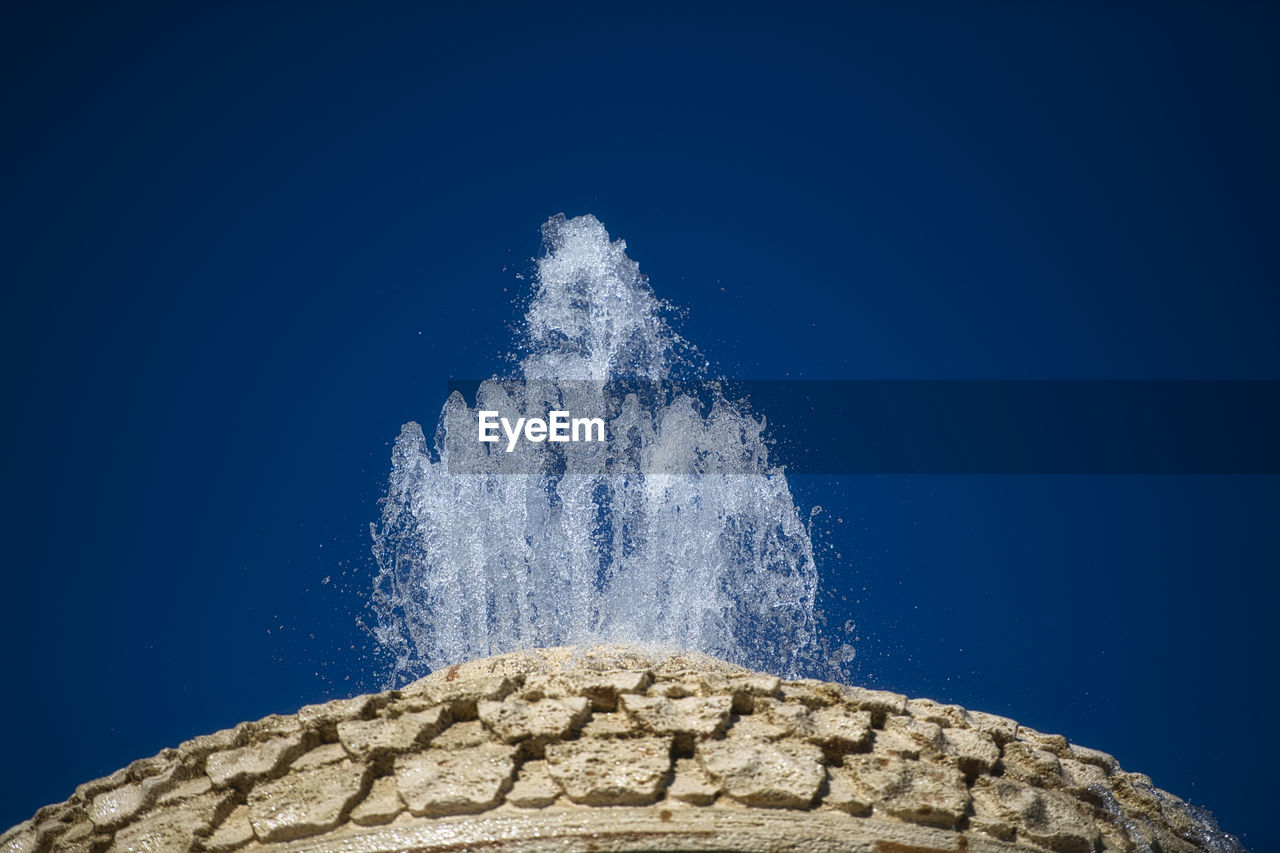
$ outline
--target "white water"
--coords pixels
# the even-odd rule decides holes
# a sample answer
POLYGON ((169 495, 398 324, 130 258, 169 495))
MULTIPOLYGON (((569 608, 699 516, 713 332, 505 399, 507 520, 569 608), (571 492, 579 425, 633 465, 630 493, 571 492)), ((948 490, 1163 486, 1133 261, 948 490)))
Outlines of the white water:
POLYGON ((823 669, 814 607, 817 582, 812 545, 782 472, 769 464, 761 419, 718 395, 700 401, 672 390, 667 380, 701 378, 706 361, 663 320, 664 308, 637 267, 594 217, 556 217, 543 226, 546 253, 538 262, 536 287, 525 318, 517 383, 484 382, 473 409, 455 392, 445 404, 431 442, 417 423, 405 424, 394 448, 392 473, 380 524, 372 526, 379 569, 371 605, 377 618, 376 637, 394 658, 392 683, 456 662, 520 648, 599 642, 629 642, 696 649, 753 667, 791 676, 823 669), (476 407, 541 416, 550 408, 593 413, 612 399, 607 444, 537 444, 521 455, 476 441, 476 407), (651 390, 624 397, 607 384, 632 380, 651 390))

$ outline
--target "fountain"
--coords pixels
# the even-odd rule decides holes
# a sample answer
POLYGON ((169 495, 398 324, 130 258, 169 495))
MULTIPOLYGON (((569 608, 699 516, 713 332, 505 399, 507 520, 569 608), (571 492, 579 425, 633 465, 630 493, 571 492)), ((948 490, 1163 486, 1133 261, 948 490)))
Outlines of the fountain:
POLYGON ((94 781, 0 836, 0 853, 48 851, 268 851, 585 853, 589 851, 866 851, 870 853, 1233 853, 1242 849, 1209 815, 1120 767, 1113 757, 991 714, 844 684, 850 648, 820 631, 813 547, 781 469, 770 462, 763 421, 709 382, 707 362, 671 328, 645 278, 595 218, 550 219, 516 375, 479 382, 474 403, 450 394, 430 444, 418 423, 406 423, 395 446, 388 494, 373 533, 378 570, 372 602, 375 635, 391 659, 388 689, 268 717, 188 741, 94 781), (553 411, 599 417, 608 439, 602 442, 547 441, 553 411), (545 421, 525 442, 484 442, 482 413, 545 421))

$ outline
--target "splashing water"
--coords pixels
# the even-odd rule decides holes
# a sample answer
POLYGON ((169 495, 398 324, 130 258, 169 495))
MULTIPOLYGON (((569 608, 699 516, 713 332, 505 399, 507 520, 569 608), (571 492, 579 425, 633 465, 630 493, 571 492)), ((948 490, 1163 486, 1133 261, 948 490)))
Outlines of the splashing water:
POLYGON ((521 648, 602 642, 643 643, 696 650, 788 676, 816 671, 821 659, 815 607, 817 580, 812 544, 781 470, 769 465, 762 421, 716 392, 709 401, 677 390, 669 380, 701 376, 707 362, 665 322, 662 304, 625 250, 594 217, 556 217, 542 227, 547 252, 537 263, 537 285, 525 318, 517 383, 488 380, 480 385, 474 410, 455 391, 445 404, 431 446, 418 423, 406 423, 395 445, 389 489, 373 533, 379 570, 371 602, 378 624, 373 633, 394 659, 392 683, 459 661, 521 648), (575 412, 607 409, 610 444, 541 444, 522 456, 476 440, 477 409, 541 416, 554 408, 575 412), (623 393, 618 384, 637 380, 644 384, 623 393))

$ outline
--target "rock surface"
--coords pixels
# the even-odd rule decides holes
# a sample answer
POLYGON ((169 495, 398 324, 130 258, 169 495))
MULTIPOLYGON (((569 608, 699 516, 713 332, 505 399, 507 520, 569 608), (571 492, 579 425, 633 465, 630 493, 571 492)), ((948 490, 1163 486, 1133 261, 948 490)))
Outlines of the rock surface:
POLYGON ((402 689, 317 705, 197 738, 78 788, 69 801, 40 809, 32 819, 0 835, 0 853, 144 851, 171 852, 464 850, 553 851, 715 850, 774 851, 1125 853, 1226 853, 1242 848, 1175 797, 1153 787, 1147 777, 1122 771, 1112 757, 997 716, 889 693, 814 681, 783 681, 702 655, 620 647, 526 651, 449 667, 402 689))

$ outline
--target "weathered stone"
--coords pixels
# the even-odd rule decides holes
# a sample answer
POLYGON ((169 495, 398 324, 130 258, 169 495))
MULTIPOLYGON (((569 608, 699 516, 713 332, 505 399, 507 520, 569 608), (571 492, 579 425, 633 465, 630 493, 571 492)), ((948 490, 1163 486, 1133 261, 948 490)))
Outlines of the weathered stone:
POLYGON ((215 823, 231 807, 228 793, 218 792, 181 802, 171 808, 152 812, 116 832, 112 849, 117 853, 186 853, 194 848, 197 837, 207 835, 215 823))
POLYGON ((1058 757, 1051 752, 1035 747, 1031 743, 1019 740, 1005 744, 1002 750, 1001 761, 1006 777, 1038 787, 1060 787, 1063 783, 1062 769, 1058 757))
MULTIPOLYGON (((812 738, 816 732, 814 720, 809 708, 801 704, 788 704, 775 699, 762 697, 755 700, 753 717, 769 724, 784 737, 798 737, 802 739, 812 738)), ((827 707, 822 710, 832 710, 827 707)))
POLYGON ((540 808, 552 804, 560 794, 560 789, 552 779, 546 761, 536 760, 526 762, 521 766, 513 786, 506 796, 506 802, 521 808, 540 808))
POLYGON ((583 697, 570 697, 562 699, 545 699, 532 703, 519 700, 508 700, 504 702, 481 700, 478 706, 478 712, 482 722, 506 743, 514 743, 527 739, 541 740, 563 737, 580 726, 589 712, 589 701, 583 697))
POLYGON ((90 820, 98 827, 113 828, 121 825, 131 819, 150 803, 141 783, 134 783, 97 795, 94 799, 88 811, 90 820))
POLYGON ((958 826, 968 807, 969 799, 963 775, 953 768, 875 755, 846 757, 843 764, 844 778, 853 788, 855 801, 859 804, 873 804, 874 811, 914 823, 952 829, 958 826))
POLYGON ((158 798, 157 803, 162 805, 187 799, 205 794, 212 790, 212 781, 205 775, 200 775, 176 786, 158 798))
POLYGON ((177 749, 182 760, 191 762, 198 765, 209 755, 215 752, 228 750, 244 744, 237 742, 237 733, 235 729, 227 729, 212 734, 195 737, 180 744, 177 749))
POLYGON ((177 750, 170 748, 162 751, 156 755, 136 760, 129 764, 126 769, 131 781, 142 781, 149 777, 170 769, 179 757, 177 750))
POLYGON ((523 698, 534 701, 543 698, 585 697, 590 701, 593 709, 599 711, 611 711, 616 707, 617 697, 622 694, 641 694, 652 680, 651 674, 645 670, 623 670, 621 671, 576 673, 572 676, 561 673, 531 675, 524 684, 523 698))
POLYGON ((346 720, 363 719, 372 712, 374 695, 361 695, 352 698, 335 700, 321 704, 308 705, 299 710, 297 718, 304 727, 321 731, 328 738, 332 737, 338 723, 346 720))
POLYGON ((215 787, 223 787, 274 775, 282 771, 295 758, 306 749, 301 732, 290 736, 271 738, 265 741, 222 752, 213 753, 206 759, 205 770, 215 787))
POLYGON ((593 713, 581 730, 581 737, 586 738, 621 738, 641 736, 643 729, 630 715, 620 712, 604 712, 602 713, 593 713))
POLYGON ((1127 811, 1151 820, 1160 821, 1162 812, 1160 802, 1150 778, 1144 774, 1137 773, 1117 772, 1109 781, 1109 787, 1119 803, 1123 805, 1127 811))
MULTIPOLYGON (((744 673, 742 674, 727 674, 725 677, 731 690, 737 693, 755 697, 775 697, 780 693, 781 685, 781 679, 776 676, 769 675, 762 673, 744 673)), ((706 683, 705 677, 703 681, 705 689, 706 683)))
POLYGON ((734 738, 753 738, 765 740, 777 740, 788 736, 788 729, 784 726, 771 722, 764 714, 752 714, 736 718, 733 722, 728 734, 734 738))
POLYGON ((648 730, 658 735, 681 734, 708 737, 721 733, 727 727, 732 704, 732 696, 690 697, 676 699, 623 695, 618 704, 623 710, 632 715, 648 730))
POLYGON ((516 681, 506 676, 496 676, 448 681, 449 668, 441 673, 435 673, 403 688, 400 693, 416 710, 435 705, 444 705, 449 708, 453 719, 465 721, 476 718, 479 701, 497 701, 505 698, 516 689, 516 681))
POLYGON ((214 831, 208 839, 204 840, 202 846, 209 853, 228 853, 246 845, 255 839, 254 832, 250 822, 248 805, 241 805, 236 807, 214 831))
POLYGON ((258 839, 263 842, 285 841, 310 836, 336 827, 352 804, 358 799, 364 787, 364 768, 349 761, 320 766, 257 785, 249 794, 248 801, 250 822, 258 839))
POLYGON ((853 711, 841 706, 819 709, 812 714, 814 729, 810 739, 815 742, 842 753, 859 750, 867 746, 871 738, 871 713, 867 711, 853 711))
POLYGON ((840 685, 809 679, 782 682, 779 692, 782 699, 789 704, 801 704, 814 710, 842 703, 846 700, 846 693, 840 685))
POLYGON ((470 748, 489 743, 496 743, 495 739, 480 721, 475 720, 465 722, 455 723, 431 741, 430 747, 448 750, 470 748))
POLYGON ((872 752, 877 755, 917 760, 921 757, 922 748, 918 741, 903 733, 890 731, 873 731, 872 752))
POLYGON ((1106 773, 1101 767, 1069 758, 1059 759, 1064 788, 1079 796, 1092 796, 1088 793, 1094 785, 1106 786, 1108 777, 1106 773))
POLYGON ((141 783, 144 795, 148 802, 155 802, 174 792, 186 782, 193 779, 198 773, 197 767, 179 762, 171 765, 160 772, 146 778, 141 783))
POLYGON ((972 828, 1002 839, 1024 838, 1059 853, 1091 853, 1101 838, 1099 832, 1077 801, 1063 793, 1043 790, 1006 779, 983 777, 978 779, 972 789, 974 815, 969 822, 972 828))
POLYGON ((546 751, 550 776, 573 802, 591 805, 641 805, 653 802, 657 799, 671 766, 672 738, 641 738, 628 740, 582 740, 553 744, 546 751))
MULTIPOLYGON (((106 847, 107 840, 105 834, 101 836, 95 836, 96 827, 89 820, 81 820, 71 824, 53 840, 51 847, 53 853, 80 853, 106 847)), ((0 844, 0 850, 5 849, 0 844)))
POLYGON ((31 821, 28 820, 11 828, 0 836, 0 853, 33 853, 36 849, 36 835, 31 821))
POLYGON ((988 734, 972 729, 959 729, 949 728, 943 730, 943 754, 947 762, 955 766, 968 776, 988 772, 1000 758, 1000 750, 988 734))
POLYGON ((696 757, 711 778, 717 780, 730 798, 747 805, 768 807, 805 808, 813 803, 825 778, 821 749, 808 743, 778 742, 736 738, 719 741, 705 741, 698 744, 696 757))
POLYGON ((1077 761, 1097 766, 1108 776, 1117 770, 1119 764, 1114 757, 1107 753, 1094 749, 1073 744, 1069 744, 1069 757, 1077 761))
POLYGON ((85 802, 91 802, 97 795, 106 791, 121 787, 129 781, 127 770, 122 768, 105 777, 81 784, 75 788, 75 796, 85 802))
POLYGON ((674 777, 667 791, 667 798, 680 802, 701 806, 713 803, 720 792, 720 785, 713 779, 696 759, 678 759, 675 764, 674 777))
POLYGON ((927 699, 912 699, 907 702, 906 710, 909 715, 927 722, 934 723, 945 728, 965 729, 969 727, 968 715, 965 709, 957 705, 949 704, 943 704, 927 699))
POLYGON ((399 756, 395 762, 395 777, 399 794, 413 814, 420 816, 439 816, 483 811, 496 805, 511 782, 515 767, 516 747, 486 744, 476 747, 451 750, 432 749, 422 753, 399 756))
POLYGON ((340 743, 322 745, 310 750, 292 762, 290 769, 297 772, 342 761, 349 757, 347 749, 340 743))
POLYGON ((399 794, 394 776, 384 776, 373 781, 368 795, 351 811, 351 821, 359 825, 378 825, 387 823, 404 811, 405 806, 399 794))
POLYGON ((337 723, 337 732, 341 744, 354 759, 364 761, 381 754, 391 754, 409 751, 424 744, 443 729, 449 722, 446 707, 437 705, 423 711, 406 713, 392 719, 378 718, 367 720, 348 720, 337 723))
POLYGON ((691 679, 687 680, 659 681, 649 689, 648 694, 652 697, 660 697, 670 699, 678 699, 697 696, 702 692, 702 686, 699 681, 691 679))
POLYGON ((1018 726, 1017 740, 1030 744, 1037 748, 1051 753, 1058 757, 1069 755, 1069 744, 1065 736, 1054 734, 1045 734, 1024 726, 1018 726))
POLYGON ((850 768, 839 766, 825 768, 828 775, 827 784, 827 792, 823 798, 823 804, 859 817, 871 816, 875 797, 871 791, 857 783, 850 768))
POLYGON ((906 696, 888 691, 872 690, 858 687, 841 685, 842 700, 858 709, 870 712, 874 726, 883 727, 888 717, 906 714, 906 696))
POLYGON ((298 715, 287 715, 272 714, 258 720, 242 724, 250 740, 261 740, 269 737, 290 736, 303 730, 304 726, 298 715))
POLYGON ((974 711, 968 711, 968 716, 971 727, 990 736, 997 745, 1001 746, 1016 739, 1019 728, 1018 724, 1009 718, 989 713, 974 711))
POLYGON ((447 668, 410 689, 312 707, 298 717, 272 715, 165 751, 80 787, 69 801, 39 808, 33 820, 0 835, 0 853, 106 853, 113 843, 118 850, 248 852, 297 837, 308 850, 363 849, 522 849, 529 841, 542 845, 566 832, 604 853, 718 843, 726 849, 846 849, 1092 853, 1147 849, 1183 853, 1238 849, 1182 801, 1153 787, 1148 777, 1121 771, 1112 757, 994 716, 925 700, 806 681, 788 683, 701 656, 609 648, 600 653, 569 649, 532 651, 447 668), (414 731, 414 715, 434 715, 440 725, 414 731), (370 759, 367 767, 351 761, 347 747, 370 759), (481 722, 479 702, 511 707, 488 707, 481 722))
POLYGON ((941 727, 936 724, 908 716, 891 716, 886 719, 883 731, 875 731, 872 743, 872 751, 878 754, 902 758, 918 759, 924 756, 935 758, 941 755, 944 743, 941 727))

